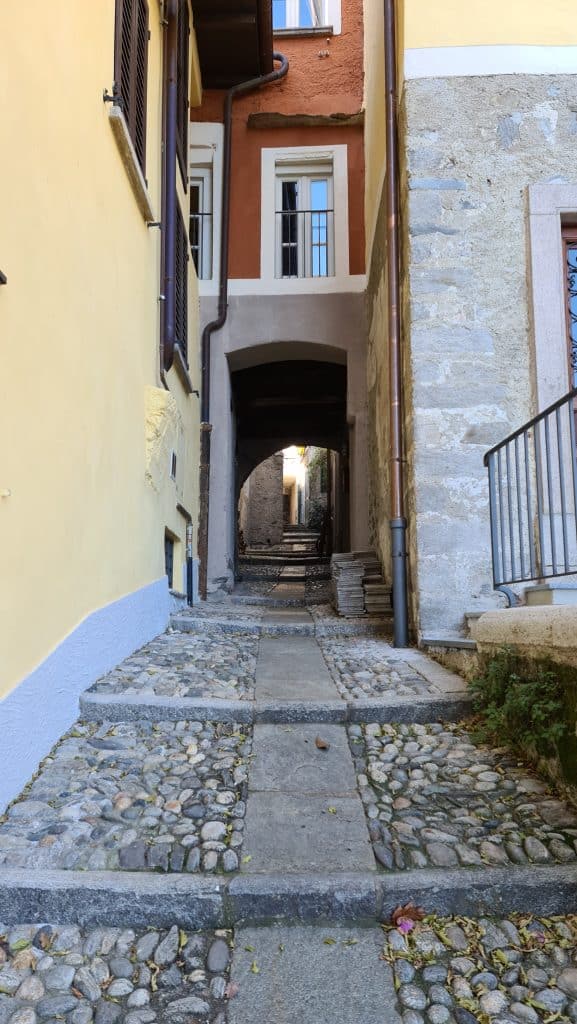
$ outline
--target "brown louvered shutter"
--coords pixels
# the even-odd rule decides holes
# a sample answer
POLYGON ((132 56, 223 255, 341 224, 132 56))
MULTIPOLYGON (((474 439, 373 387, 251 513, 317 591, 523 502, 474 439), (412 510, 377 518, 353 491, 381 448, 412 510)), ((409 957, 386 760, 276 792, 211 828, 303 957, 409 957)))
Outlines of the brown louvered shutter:
POLYGON ((188 0, 181 0, 179 5, 178 22, 177 53, 177 154, 183 181, 186 185, 187 179, 188 130, 189 112, 189 99, 188 95, 189 83, 189 21, 188 0))
POLYGON ((178 207, 176 230, 175 277, 175 340, 181 351, 188 366, 188 242, 186 230, 180 207, 178 207))
POLYGON ((144 175, 146 158, 146 117, 149 14, 147 0, 116 0, 115 67, 114 95, 122 109, 141 169, 144 175))

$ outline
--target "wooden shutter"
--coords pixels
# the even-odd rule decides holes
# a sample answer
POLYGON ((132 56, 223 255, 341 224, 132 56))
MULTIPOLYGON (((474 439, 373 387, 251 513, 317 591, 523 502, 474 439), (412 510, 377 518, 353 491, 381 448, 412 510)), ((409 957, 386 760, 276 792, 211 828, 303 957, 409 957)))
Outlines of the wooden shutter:
POLYGON ((175 340, 179 347, 186 363, 188 363, 188 239, 183 217, 178 205, 176 229, 175 278, 175 340))
POLYGON ((177 42, 177 154, 183 181, 186 185, 187 179, 188 130, 189 116, 189 37, 190 33, 189 22, 188 0, 180 0, 178 15, 177 42))
POLYGON ((116 101, 122 108, 129 132, 141 169, 145 173, 146 149, 147 80, 149 22, 148 0, 116 0, 116 14, 114 90, 116 101))

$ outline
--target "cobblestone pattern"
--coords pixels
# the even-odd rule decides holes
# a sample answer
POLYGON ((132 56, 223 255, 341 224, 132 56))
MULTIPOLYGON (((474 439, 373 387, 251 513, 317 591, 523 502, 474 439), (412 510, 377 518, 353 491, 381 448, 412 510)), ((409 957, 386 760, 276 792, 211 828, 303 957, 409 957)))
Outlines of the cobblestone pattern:
POLYGON ((325 660, 341 696, 356 699, 376 698, 386 695, 410 698, 417 696, 429 696, 435 692, 430 684, 409 665, 397 659, 392 660, 387 657, 391 647, 383 640, 364 639, 357 640, 319 639, 319 643, 325 660))
POLYGON ((329 604, 331 595, 331 586, 330 581, 318 577, 314 577, 305 581, 305 604, 329 604))
POLYGON ((552 1024, 556 1022, 577 1022, 577 916, 540 919, 525 915, 515 915, 503 920, 439 919, 428 919, 406 935, 395 929, 388 930, 385 957, 392 965, 403 1024, 552 1024))
POLYGON ((250 580, 252 582, 261 580, 266 581, 278 582, 283 568, 281 565, 261 565, 253 564, 248 560, 239 559, 239 576, 242 581, 250 580))
POLYGON ((79 724, 63 738, 43 764, 37 777, 8 811, 0 828, 0 865, 7 867, 54 868, 82 870, 144 870, 166 872, 229 872, 238 869, 243 836, 247 781, 247 761, 252 739, 234 725, 188 722, 144 724, 79 724))
POLYGON ((349 726, 349 733, 375 856, 380 866, 388 870, 435 867, 440 868, 569 863, 577 860, 577 815, 565 804, 551 796, 545 784, 527 773, 508 752, 474 745, 466 732, 453 725, 386 725, 349 726))
POLYGON ((318 637, 335 637, 351 635, 357 630, 359 635, 373 635, 389 633, 392 627, 392 619, 384 617, 383 618, 364 615, 359 617, 346 618, 338 615, 333 606, 327 602, 322 604, 311 605, 309 609, 315 624, 315 632, 318 637))
POLYGON ((260 621, 265 609, 258 605, 243 606, 231 601, 228 595, 223 598, 199 603, 191 608, 187 608, 177 614, 179 618, 205 619, 210 630, 212 620, 217 620, 225 618, 229 618, 243 622, 251 623, 260 621))
POLYGON ((23 925, 7 928, 0 924, 0 1024, 54 1024, 58 1021, 73 1024, 150 1024, 157 1021, 184 1024, 199 1020, 210 1024, 225 1024, 227 988, 231 955, 231 933, 225 931, 187 934, 175 925, 168 931, 138 932, 116 928, 100 928, 83 932, 77 926, 23 925))
POLYGON ((258 642, 258 637, 240 634, 212 636, 208 633, 194 634, 170 631, 144 647, 124 661, 112 672, 92 686, 90 692, 131 696, 150 696, 233 699, 253 699, 258 642))

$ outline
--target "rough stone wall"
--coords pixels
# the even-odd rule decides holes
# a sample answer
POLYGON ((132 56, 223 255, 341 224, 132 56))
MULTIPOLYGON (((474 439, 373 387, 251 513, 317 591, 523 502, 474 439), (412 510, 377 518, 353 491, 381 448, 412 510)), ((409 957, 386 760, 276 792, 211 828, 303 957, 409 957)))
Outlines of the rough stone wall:
POLYGON ((452 635, 462 627, 464 612, 501 602, 492 590, 486 472, 483 465, 483 453, 534 414, 533 344, 529 302, 527 186, 538 182, 575 180, 574 155, 577 138, 577 76, 509 76, 409 81, 405 85, 402 115, 407 163, 404 170, 405 290, 404 298, 406 390, 411 411, 408 451, 412 565, 417 574, 413 586, 414 610, 423 636, 452 635))
POLYGON ((375 547, 381 558, 386 578, 390 580, 390 535, 388 523, 390 517, 389 500, 390 468, 389 443, 389 410, 387 310, 387 279, 385 246, 386 236, 384 189, 381 198, 371 259, 366 298, 368 332, 367 380, 368 420, 369 526, 370 545, 375 547))
POLYGON ((240 504, 240 524, 247 546, 281 544, 283 533, 283 455, 280 451, 256 467, 242 489, 240 504))

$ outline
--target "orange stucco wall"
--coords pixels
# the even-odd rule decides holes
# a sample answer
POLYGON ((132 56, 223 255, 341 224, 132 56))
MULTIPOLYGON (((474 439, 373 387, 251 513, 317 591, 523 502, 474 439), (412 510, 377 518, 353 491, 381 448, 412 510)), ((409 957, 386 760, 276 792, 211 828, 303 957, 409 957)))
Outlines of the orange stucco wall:
MULTIPOLYGON (((275 48, 287 56, 291 68, 285 79, 236 101, 233 113, 232 204, 229 269, 231 278, 256 278, 260 277, 261 149, 285 146, 326 146, 347 143, 349 172, 349 268, 351 274, 362 274, 365 268, 364 204, 364 151, 362 126, 295 127, 252 129, 247 128, 249 114, 269 112, 286 114, 355 114, 361 110, 363 97, 363 0, 342 0, 342 34, 328 38, 321 36, 275 36, 275 48)), ((222 122, 223 92, 205 91, 202 107, 191 110, 192 121, 222 122)))

